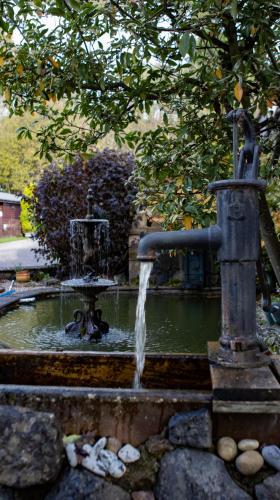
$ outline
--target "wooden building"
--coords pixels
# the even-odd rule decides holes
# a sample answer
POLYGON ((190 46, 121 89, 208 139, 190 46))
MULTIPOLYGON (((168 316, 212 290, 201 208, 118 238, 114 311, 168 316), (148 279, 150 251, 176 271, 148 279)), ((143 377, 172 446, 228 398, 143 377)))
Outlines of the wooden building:
POLYGON ((0 237, 9 236, 19 236, 22 234, 20 222, 20 197, 14 195, 9 193, 4 192, 0 192, 0 237))

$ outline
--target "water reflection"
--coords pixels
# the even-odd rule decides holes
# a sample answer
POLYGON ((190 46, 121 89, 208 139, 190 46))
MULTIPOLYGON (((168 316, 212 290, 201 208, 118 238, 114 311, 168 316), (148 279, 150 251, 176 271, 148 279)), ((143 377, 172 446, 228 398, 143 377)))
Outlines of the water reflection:
MULTIPOLYGON (((66 295, 52 299, 38 301, 33 305, 22 305, 16 310, 8 312, 0 321, 0 342, 17 349, 50 349, 109 351, 134 351, 135 341, 134 331, 137 294, 119 292, 118 307, 115 307, 115 293, 111 293, 100 296, 98 304, 103 310, 103 314, 110 325, 110 332, 98 343, 92 343, 64 334, 64 325, 71 321, 73 317, 73 310, 81 307, 80 296, 72 295, 66 295)), ((190 298, 184 295, 170 294, 166 295, 154 294, 148 294, 146 305, 146 317, 147 329, 146 352, 206 352, 206 340, 217 340, 219 336, 220 310, 220 300, 213 299, 190 298)))

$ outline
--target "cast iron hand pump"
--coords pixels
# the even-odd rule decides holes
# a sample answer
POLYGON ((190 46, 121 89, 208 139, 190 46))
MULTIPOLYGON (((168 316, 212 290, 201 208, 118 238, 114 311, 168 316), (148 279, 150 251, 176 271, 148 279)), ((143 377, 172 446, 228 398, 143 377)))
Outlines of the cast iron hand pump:
POLYGON ((150 233, 140 240, 138 251, 138 260, 154 260, 156 256, 156 251, 162 249, 195 248, 205 248, 211 250, 216 250, 220 264, 222 299, 222 332, 219 340, 220 344, 218 353, 212 356, 213 360, 219 364, 236 367, 260 366, 268 362, 268 358, 260 350, 256 335, 256 263, 259 257, 259 209, 258 192, 265 189, 265 181, 257 179, 259 160, 259 148, 256 143, 254 128, 249 115, 246 110, 240 109, 229 113, 228 119, 233 122, 235 159, 234 179, 217 181, 209 185, 209 190, 216 193, 217 201, 217 224, 204 229, 150 233), (237 163, 237 125, 242 127, 245 138, 245 143, 239 154, 239 159, 237 163))

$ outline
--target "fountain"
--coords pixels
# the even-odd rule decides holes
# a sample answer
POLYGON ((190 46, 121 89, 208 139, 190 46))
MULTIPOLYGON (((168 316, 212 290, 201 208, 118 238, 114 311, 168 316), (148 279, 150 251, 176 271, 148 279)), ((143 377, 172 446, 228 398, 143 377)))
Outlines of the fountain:
POLYGON ((66 325, 65 330, 67 334, 72 333, 77 334, 90 340, 99 340, 103 334, 109 333, 109 324, 102 319, 102 312, 100 308, 96 309, 96 303, 98 299, 98 295, 103 292, 108 288, 117 285, 113 281, 99 277, 108 274, 108 259, 107 259, 109 235, 109 224, 108 220, 104 218, 104 211, 93 203, 94 199, 91 186, 89 187, 87 197, 87 214, 85 219, 75 219, 70 221, 71 263, 71 270, 72 278, 61 283, 63 287, 70 287, 83 296, 84 310, 78 309, 74 311, 74 320, 66 325))
POLYGON ((217 181, 209 185, 210 192, 217 193, 217 224, 204 229, 161 232, 150 233, 140 240, 138 251, 138 260, 146 262, 155 260, 157 250, 165 249, 192 248, 205 248, 218 251, 218 259, 220 263, 222 298, 222 331, 219 343, 219 348, 213 352, 210 347, 209 358, 220 365, 240 368, 259 367, 268 363, 268 358, 261 350, 256 338, 256 263, 259 258, 259 211, 258 192, 265 189, 265 181, 257 179, 259 166, 259 148, 255 140, 255 132, 248 113, 242 109, 229 113, 228 118, 233 124, 235 134, 238 123, 243 127, 246 142, 240 152, 239 160, 237 164, 237 149, 234 153, 234 179, 217 181))
MULTIPOLYGON (((65 434, 80 434, 93 430, 97 436, 115 436, 123 442, 138 446, 151 436, 160 434, 176 413, 207 408, 211 415, 214 441, 223 436, 231 436, 237 441, 244 438, 244 428, 247 437, 274 444, 279 442, 280 408, 280 358, 276 355, 265 356, 258 344, 256 336, 256 292, 255 273, 259 250, 258 194, 265 187, 265 182, 258 179, 258 150, 249 116, 243 109, 229 115, 235 126, 242 125, 245 135, 245 145, 239 157, 232 180, 217 181, 210 185, 210 190, 217 194, 218 223, 202 230, 179 231, 149 234, 140 241, 138 258, 146 262, 138 314, 138 354, 136 358, 138 365, 134 388, 131 387, 135 371, 135 355, 130 352, 109 352, 57 350, 0 349, 0 404, 22 406, 55 414, 65 434), (209 346, 209 354, 177 353, 148 353, 143 371, 145 334, 143 308, 149 271, 159 249, 187 248, 207 248, 217 250, 221 268, 222 300, 222 332, 219 343, 213 342, 209 346)), ((87 218, 73 222, 71 228, 73 236, 71 244, 82 252, 81 271, 73 270, 74 277, 62 285, 70 285, 85 297, 86 305, 85 311, 75 312, 75 321, 67 328, 81 336, 88 327, 87 337, 100 336, 108 327, 102 324, 101 315, 95 307, 98 294, 115 283, 98 277, 106 274, 105 254, 108 223, 92 204, 92 194, 89 189, 87 218)))

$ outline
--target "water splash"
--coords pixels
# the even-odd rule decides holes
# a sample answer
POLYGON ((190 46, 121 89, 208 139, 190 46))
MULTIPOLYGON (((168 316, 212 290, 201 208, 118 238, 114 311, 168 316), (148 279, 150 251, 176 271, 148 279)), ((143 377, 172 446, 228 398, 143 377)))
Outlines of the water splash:
POLYGON ((141 262, 140 268, 139 283, 139 292, 137 306, 136 311, 135 334, 135 348, 136 370, 134 378, 134 388, 141 388, 141 376, 143 372, 145 361, 145 353, 146 331, 145 309, 146 295, 148 284, 149 279, 153 265, 153 262, 141 262))
POLYGON ((93 268, 97 276, 108 276, 108 264, 109 234, 109 222, 104 219, 76 219, 70 221, 70 252, 71 260, 70 264, 71 270, 71 278, 79 278, 89 273, 89 268, 93 268))

